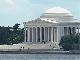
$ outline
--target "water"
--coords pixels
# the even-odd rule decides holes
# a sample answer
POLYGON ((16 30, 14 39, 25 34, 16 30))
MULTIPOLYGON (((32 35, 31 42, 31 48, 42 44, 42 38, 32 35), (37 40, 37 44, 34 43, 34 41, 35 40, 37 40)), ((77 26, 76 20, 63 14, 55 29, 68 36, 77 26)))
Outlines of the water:
POLYGON ((80 55, 78 54, 79 55, 75 54, 73 55, 71 54, 0 54, 0 60, 80 60, 80 55))

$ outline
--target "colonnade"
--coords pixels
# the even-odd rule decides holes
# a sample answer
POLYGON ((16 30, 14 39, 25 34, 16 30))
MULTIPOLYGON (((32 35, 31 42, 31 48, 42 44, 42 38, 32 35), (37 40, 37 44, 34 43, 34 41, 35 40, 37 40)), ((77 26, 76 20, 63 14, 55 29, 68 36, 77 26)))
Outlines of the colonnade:
POLYGON ((55 42, 53 43, 58 42, 59 42, 59 41, 61 38, 61 36, 68 35, 71 33, 76 33, 76 28, 78 33, 79 33, 79 28, 73 27, 61 27, 63 28, 59 27, 28 27, 26 28, 25 26, 25 37, 24 41, 25 43, 28 42, 35 42, 33 43, 40 42, 44 42, 42 41, 49 42, 55 42))
POLYGON ((42 41, 49 42, 58 42, 56 41, 57 39, 57 27, 28 27, 26 28, 25 29, 25 38, 24 42, 44 42, 42 41))

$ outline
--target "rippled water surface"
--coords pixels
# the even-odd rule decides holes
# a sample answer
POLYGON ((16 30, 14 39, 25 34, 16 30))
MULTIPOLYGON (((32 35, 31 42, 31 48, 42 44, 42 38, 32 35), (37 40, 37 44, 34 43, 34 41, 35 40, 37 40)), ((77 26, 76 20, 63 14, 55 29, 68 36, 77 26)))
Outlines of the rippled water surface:
POLYGON ((79 55, 75 54, 0 54, 0 60, 80 60, 80 55, 78 54, 79 55))

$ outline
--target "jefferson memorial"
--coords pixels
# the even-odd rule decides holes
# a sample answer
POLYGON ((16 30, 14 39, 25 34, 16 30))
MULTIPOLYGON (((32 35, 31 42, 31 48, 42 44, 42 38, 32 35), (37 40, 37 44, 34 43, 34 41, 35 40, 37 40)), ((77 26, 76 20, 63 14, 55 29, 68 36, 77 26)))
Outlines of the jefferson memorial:
POLYGON ((70 33, 74 34, 79 32, 80 22, 80 20, 75 19, 71 13, 71 12, 66 9, 59 7, 53 7, 55 8, 51 8, 47 10, 38 18, 34 20, 22 23, 24 24, 25 34, 25 36, 24 43, 31 43, 38 44, 39 43, 40 44, 44 42, 46 43, 44 44, 51 43, 55 46, 59 46, 59 42, 60 42, 62 36, 72 34, 70 33))

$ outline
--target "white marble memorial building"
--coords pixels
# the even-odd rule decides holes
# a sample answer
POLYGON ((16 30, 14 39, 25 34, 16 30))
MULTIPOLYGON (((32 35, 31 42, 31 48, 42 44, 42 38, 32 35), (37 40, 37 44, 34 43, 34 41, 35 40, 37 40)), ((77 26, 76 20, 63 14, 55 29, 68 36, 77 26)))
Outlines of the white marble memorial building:
POLYGON ((67 35, 69 35, 71 33, 76 34, 74 33, 79 32, 80 22, 80 20, 74 19, 73 14, 72 16, 71 12, 66 9, 59 7, 56 7, 49 9, 43 13, 40 17, 41 18, 38 18, 34 20, 26 22, 24 22, 25 35, 25 39, 24 42, 27 43, 25 42, 30 43, 40 43, 38 42, 43 43, 43 41, 48 42, 46 43, 50 42, 56 45, 58 45, 62 36, 67 35))

